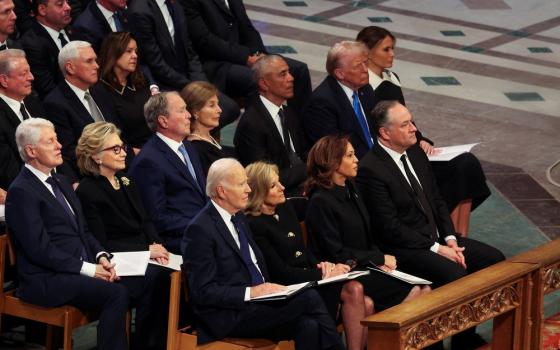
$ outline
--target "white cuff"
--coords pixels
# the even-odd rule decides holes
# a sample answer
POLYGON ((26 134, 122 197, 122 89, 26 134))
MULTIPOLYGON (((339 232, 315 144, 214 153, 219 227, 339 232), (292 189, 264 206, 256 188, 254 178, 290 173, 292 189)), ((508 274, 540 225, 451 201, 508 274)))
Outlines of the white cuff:
POLYGON ((91 263, 85 262, 83 262, 80 272, 80 274, 85 276, 94 277, 96 272, 96 265, 91 263))
POLYGON ((430 250, 435 253, 438 253, 439 248, 440 244, 436 242, 430 247, 430 250))
POLYGON ((244 301, 250 301, 250 293, 251 287, 246 287, 244 298, 244 301))

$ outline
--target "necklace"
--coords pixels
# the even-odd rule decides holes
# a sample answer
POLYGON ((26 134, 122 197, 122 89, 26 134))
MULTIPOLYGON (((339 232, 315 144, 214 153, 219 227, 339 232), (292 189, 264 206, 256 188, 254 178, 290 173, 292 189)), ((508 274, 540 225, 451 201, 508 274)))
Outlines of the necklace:
POLYGON ((210 143, 216 147, 221 150, 222 148, 222 146, 211 136, 208 138, 200 135, 196 133, 192 133, 189 135, 193 136, 210 143))
POLYGON ((113 187, 115 190, 119 190, 121 186, 119 181, 116 175, 114 177, 115 185, 114 183, 113 187))

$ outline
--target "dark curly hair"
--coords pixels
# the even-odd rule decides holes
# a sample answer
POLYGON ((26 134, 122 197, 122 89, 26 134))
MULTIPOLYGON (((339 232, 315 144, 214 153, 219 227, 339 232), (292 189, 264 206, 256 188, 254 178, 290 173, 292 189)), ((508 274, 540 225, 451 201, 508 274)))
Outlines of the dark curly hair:
POLYGON ((330 135, 321 138, 315 143, 309 152, 307 162, 307 179, 304 185, 304 194, 309 197, 313 191, 319 188, 329 189, 333 186, 332 175, 340 165, 346 151, 347 146, 350 142, 349 136, 345 135, 330 135))

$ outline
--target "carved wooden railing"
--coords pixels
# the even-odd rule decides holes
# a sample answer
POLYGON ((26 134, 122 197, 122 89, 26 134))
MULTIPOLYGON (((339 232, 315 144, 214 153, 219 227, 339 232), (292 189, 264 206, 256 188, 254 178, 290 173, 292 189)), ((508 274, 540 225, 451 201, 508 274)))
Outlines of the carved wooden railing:
POLYGON ((544 317, 543 308, 545 295, 560 289, 560 238, 516 256, 509 260, 513 263, 533 263, 540 267, 531 274, 530 286, 531 288, 531 297, 528 301, 531 305, 530 313, 528 314, 526 326, 531 330, 529 332, 525 332, 523 341, 527 349, 542 349, 542 329, 544 321, 544 317))
POLYGON ((531 299, 533 274, 540 266, 533 263, 514 263, 505 261, 441 287, 418 299, 404 303, 369 317, 361 323, 368 327, 368 350, 389 350, 420 349, 490 319, 494 319, 493 330, 493 350, 529 349, 523 345, 523 339, 529 338, 529 334, 518 336, 523 332, 530 332, 524 327, 526 317, 531 313, 530 304, 525 301, 531 299))

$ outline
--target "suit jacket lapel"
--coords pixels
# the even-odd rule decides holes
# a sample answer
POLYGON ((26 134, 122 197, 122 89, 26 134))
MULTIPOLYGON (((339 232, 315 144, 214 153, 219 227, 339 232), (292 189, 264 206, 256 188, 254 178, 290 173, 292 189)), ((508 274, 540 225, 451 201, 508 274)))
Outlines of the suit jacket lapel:
POLYGON ((67 186, 63 185, 62 182, 63 180, 60 179, 58 174, 53 174, 53 178, 58 182, 59 186, 65 197, 67 202, 71 207, 74 214, 76 221, 74 222, 81 226, 80 222, 81 218, 80 208, 76 202, 77 197, 74 195, 73 190, 69 185, 67 186), (72 193, 68 192, 72 190, 72 193))
POLYGON ((5 112, 3 114, 5 115, 8 122, 13 126, 14 130, 14 132, 21 122, 19 118, 8 105, 4 100, 0 98, 0 110, 5 112))
MULTIPOLYGON (((233 17, 233 14, 231 10, 226 6, 225 1, 228 1, 226 0, 213 0, 219 9, 230 17, 233 17)), ((229 4, 231 7, 231 2, 229 4)))
MULTIPOLYGON (((160 9, 155 0, 152 0, 148 2, 148 6, 151 8, 151 12, 153 13, 156 24, 159 24, 164 29, 160 31, 166 34, 164 34, 165 39, 167 42, 167 46, 174 48, 174 45, 173 40, 171 36, 167 27, 166 22, 160 9)), ((175 28, 176 31, 179 28, 175 28)), ((175 51, 174 49, 173 52, 175 51)))
MULTIPOLYGON (((188 153, 195 173, 199 191, 205 197, 205 190, 206 184, 205 179, 205 175, 202 170, 202 166, 199 159, 195 149, 188 141, 183 142, 183 143, 188 153)), ((188 175, 191 180, 195 182, 190 173, 188 175)))
MULTIPOLYGON (((155 139, 156 145, 163 154, 166 159, 175 167, 184 178, 196 187, 200 191, 201 189, 199 184, 195 182, 194 178, 192 177, 187 168, 186 164, 182 162, 178 155, 164 142, 156 135, 154 135, 155 139)), ((196 172, 196 166, 195 168, 195 174, 196 172)), ((199 176, 197 173, 197 177, 199 176)))
POLYGON ((90 6, 90 9, 92 14, 95 18, 103 27, 104 34, 105 33, 110 33, 113 31, 112 30, 104 15, 102 14, 95 1, 93 1, 87 6, 90 6))
POLYGON ((277 144, 284 146, 284 142, 273 119, 269 112, 262 102, 259 98, 255 106, 260 115, 264 116, 263 121, 266 126, 267 130, 270 130, 270 133, 274 139, 277 144))
POLYGON ((83 103, 79 99, 79 98, 70 87, 64 80, 61 84, 61 89, 67 101, 78 114, 76 117, 81 119, 84 123, 89 124, 95 122, 91 115, 85 107, 83 103))
MULTIPOLYGON (((33 23, 34 27, 33 29, 37 35, 44 38, 48 40, 49 44, 50 47, 52 51, 57 53, 59 52, 59 48, 53 40, 53 39, 42 25, 36 21, 33 23)), ((71 40, 70 37, 69 40, 71 40)))
POLYGON ((216 231, 220 233, 224 240, 230 247, 239 257, 243 262, 243 258, 241 255, 240 249, 234 239, 226 224, 211 201, 206 204, 210 207, 210 215, 215 224, 216 231))

